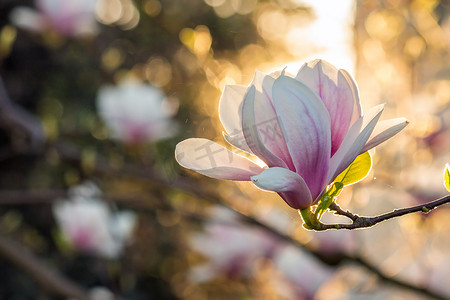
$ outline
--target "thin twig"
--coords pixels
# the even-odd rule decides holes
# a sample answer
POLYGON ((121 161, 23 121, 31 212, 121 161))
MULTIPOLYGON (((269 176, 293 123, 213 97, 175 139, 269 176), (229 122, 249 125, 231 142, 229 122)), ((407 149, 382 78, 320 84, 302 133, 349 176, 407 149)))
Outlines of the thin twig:
POLYGON ((373 217, 363 217, 355 215, 348 211, 345 211, 341 208, 335 203, 334 203, 328 208, 336 213, 334 214, 345 216, 352 220, 352 224, 328 224, 318 223, 314 230, 321 231, 332 229, 348 229, 348 230, 364 228, 371 227, 381 222, 394 218, 408 214, 418 212, 427 213, 439 206, 450 202, 450 194, 439 199, 432 201, 428 203, 406 208, 398 209, 388 213, 373 217))
POLYGON ((348 217, 349 218, 354 221, 356 221, 358 218, 358 216, 353 214, 349 211, 348 210, 344 211, 336 202, 333 202, 329 207, 330 210, 335 211, 335 215, 336 214, 348 217))

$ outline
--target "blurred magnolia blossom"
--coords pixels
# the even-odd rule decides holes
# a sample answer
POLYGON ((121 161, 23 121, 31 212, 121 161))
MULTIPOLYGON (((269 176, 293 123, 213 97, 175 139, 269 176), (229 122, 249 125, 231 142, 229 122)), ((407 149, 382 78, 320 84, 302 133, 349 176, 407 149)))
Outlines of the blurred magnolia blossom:
POLYGON ((26 7, 16 7, 11 13, 10 18, 13 24, 24 29, 36 32, 52 31, 57 33, 62 36, 72 37, 96 34, 98 28, 95 18, 95 7, 98 0, 35 0, 35 6, 37 10, 26 7))
POLYGON ((282 274, 287 281, 283 284, 289 288, 283 288, 280 292, 288 297, 288 299, 314 299, 314 296, 321 286, 331 278, 333 274, 333 269, 322 264, 318 261, 310 254, 294 246, 286 245, 277 252, 274 258, 274 265, 282 274))
POLYGON ((104 287, 98 286, 96 287, 94 287, 89 290, 88 296, 90 300, 112 300, 116 299, 115 295, 108 289, 104 287))
POLYGON ((69 190, 69 199, 58 201, 53 205, 53 212, 58 225, 64 239, 67 243, 77 251, 103 256, 109 258, 117 258, 121 253, 125 244, 130 241, 137 219, 136 213, 129 211, 125 211, 113 213, 109 205, 101 199, 101 193, 97 186, 92 183, 86 183, 69 190))
POLYGON ((323 265, 307 252, 287 244, 271 234, 260 229, 254 228, 239 222, 236 215, 232 211, 219 207, 214 207, 211 212, 209 220, 204 224, 204 233, 197 233, 191 236, 190 243, 192 248, 206 257, 208 262, 196 266, 191 270, 190 277, 194 282, 207 282, 223 275, 233 278, 250 278, 258 268, 258 264, 263 258, 273 260, 273 264, 281 274, 282 280, 276 283, 280 293, 292 299, 309 299, 316 293, 320 286, 332 276, 333 270, 323 265))
POLYGON ((426 271, 427 275, 425 279, 427 287, 432 290, 436 292, 450 297, 450 285, 448 284, 448 280, 450 277, 450 259, 447 257, 444 258, 439 258, 434 260, 436 260, 433 265, 431 270, 427 272, 426 271))
POLYGON ((204 224, 204 233, 196 233, 191 236, 189 241, 192 248, 206 257, 209 262, 195 266, 191 271, 190 276, 193 281, 198 282, 205 282, 219 277, 223 275, 234 278, 247 278, 251 276, 259 259, 272 257, 281 244, 279 240, 273 236, 260 230, 241 224, 234 213, 224 208, 214 207, 211 212, 210 219, 204 224))
POLYGON ((111 131, 114 138, 129 144, 140 144, 146 142, 153 142, 173 136, 177 131, 177 124, 170 117, 176 113, 178 108, 176 103, 168 101, 163 91, 159 88, 144 83, 140 83, 136 81, 125 81, 117 86, 102 86, 98 92, 97 99, 97 108, 100 116, 111 131))
POLYGON ((357 87, 349 73, 322 60, 314 60, 303 65, 294 78, 282 72, 268 75, 257 71, 250 86, 232 85, 225 87, 219 105, 219 117, 226 131, 225 139, 239 150, 252 154, 254 159, 258 158, 266 164, 262 167, 251 160, 209 140, 194 137, 181 142, 176 146, 175 155, 180 165, 210 177, 227 180, 250 181, 263 190, 276 191, 288 205, 296 209, 304 209, 316 203, 324 192, 327 186, 361 154, 385 141, 403 129, 409 123, 404 117, 378 122, 385 105, 378 105, 363 115, 357 87))

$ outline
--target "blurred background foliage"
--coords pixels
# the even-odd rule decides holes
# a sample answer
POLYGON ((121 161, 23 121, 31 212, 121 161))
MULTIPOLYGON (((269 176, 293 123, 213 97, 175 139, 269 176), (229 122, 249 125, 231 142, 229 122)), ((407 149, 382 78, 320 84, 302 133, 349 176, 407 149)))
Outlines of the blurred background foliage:
MULTIPOLYGON (((339 200, 340 205, 362 215, 373 215, 397 208, 433 200, 446 194, 442 184, 442 170, 450 158, 450 5, 449 1, 419 0, 302 1, 298 0, 98 0, 96 11, 99 32, 92 36, 64 37, 54 31, 32 32, 15 25, 10 16, 13 9, 22 6, 35 7, 32 0, 0 0, 0 75, 12 101, 41 120, 46 139, 45 146, 39 147, 26 131, 8 122, 3 107, 0 134, 0 233, 30 250, 49 266, 86 289, 102 286, 123 299, 292 299, 279 291, 287 288, 282 284, 284 276, 271 258, 261 258, 252 265, 251 275, 244 279, 222 274, 213 281, 198 283, 189 271, 208 258, 191 248, 190 236, 201 231, 209 209, 218 199, 236 210, 268 223, 312 249, 323 252, 324 259, 317 262, 326 266, 332 275, 319 284, 312 295, 298 294, 296 298, 339 299, 374 299, 395 298, 424 299, 422 295, 384 283, 356 264, 343 261, 336 265, 331 258, 342 252, 365 258, 386 274, 450 297, 448 282, 450 271, 449 247, 450 211, 442 207, 428 215, 409 215, 363 231, 312 233, 301 228, 299 216, 275 196, 260 191, 245 183, 221 182, 182 170, 172 158, 176 143, 188 137, 205 137, 224 144, 217 109, 221 92, 226 84, 249 84, 256 69, 267 72, 284 68, 294 74, 305 60, 323 58, 356 76, 364 110, 382 102, 387 104, 383 118, 406 116, 411 122, 407 130, 373 152, 374 168, 364 181, 344 191, 339 200), (139 220, 131 243, 120 258, 110 259, 75 253, 58 242, 57 227, 52 212, 52 202, 66 197, 66 189, 90 179, 100 187, 106 200, 117 209, 135 210, 139 220), (97 113, 96 100, 98 88, 106 84, 116 84, 129 76, 163 89, 172 108, 178 111, 174 117, 179 126, 177 135, 165 140, 137 145, 128 145, 115 141, 97 113)), ((0 260, 0 299, 54 299, 55 294, 42 287, 3 255, 0 260)), ((316 271, 312 266, 307 277, 316 271)))

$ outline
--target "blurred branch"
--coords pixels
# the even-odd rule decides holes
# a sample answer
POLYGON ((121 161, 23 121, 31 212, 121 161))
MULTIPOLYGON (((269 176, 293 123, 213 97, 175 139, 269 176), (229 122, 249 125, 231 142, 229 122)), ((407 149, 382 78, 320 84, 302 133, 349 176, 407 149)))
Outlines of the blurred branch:
POLYGON ((63 190, 48 190, 26 191, 6 190, 2 190, 0 193, 0 205, 22 205, 50 203, 54 202, 57 198, 63 198, 67 196, 67 191, 63 190))
POLYGON ((12 132, 18 129, 24 131, 29 136, 32 148, 36 150, 42 149, 45 143, 46 139, 44 131, 41 122, 37 117, 13 103, 8 95, 7 91, 2 79, 0 77, 0 120, 6 128, 7 127, 11 133, 12 132))
POLYGON ((62 297, 81 299, 88 299, 87 294, 82 288, 75 283, 64 277, 56 271, 50 269, 45 265, 32 253, 17 243, 12 241, 5 237, 0 237, 0 255, 21 269, 33 278, 36 282, 49 291, 62 297))
POLYGON ((344 216, 352 220, 352 224, 325 224, 318 222, 313 229, 318 231, 322 231, 332 229, 346 229, 350 230, 370 227, 387 220, 398 217, 408 214, 418 212, 427 213, 439 206, 450 202, 450 195, 438 199, 428 203, 406 208, 398 209, 388 213, 373 217, 363 217, 353 214, 349 210, 345 211, 335 202, 330 205, 329 209, 333 211, 338 215, 344 216))
MULTIPOLYGON (((199 184, 187 178, 180 177, 169 179, 171 178, 164 178, 159 174, 148 168, 144 168, 140 166, 127 163, 122 164, 118 167, 114 167, 109 164, 108 160, 97 154, 94 164, 88 166, 90 172, 103 175, 116 176, 121 178, 126 177, 131 177, 143 180, 147 180, 170 189, 177 189, 194 194, 195 196, 203 198, 215 204, 223 205, 221 198, 215 192, 207 191, 199 184)), ((82 171, 86 171, 86 166, 83 166, 82 151, 77 147, 75 145, 64 142, 59 142, 49 145, 49 149, 56 150, 60 157, 67 162, 73 163, 79 166, 82 171)))

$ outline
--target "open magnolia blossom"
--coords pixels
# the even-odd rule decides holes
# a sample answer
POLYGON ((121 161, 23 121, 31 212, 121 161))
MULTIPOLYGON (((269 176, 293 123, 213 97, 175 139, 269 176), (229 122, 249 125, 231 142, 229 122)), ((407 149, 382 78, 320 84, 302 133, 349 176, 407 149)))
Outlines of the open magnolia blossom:
POLYGON ((404 117, 378 122, 385 105, 378 105, 363 115, 356 83, 345 70, 339 70, 329 63, 322 60, 315 60, 304 64, 294 78, 283 73, 267 75, 257 71, 253 80, 249 87, 238 85, 225 86, 219 105, 220 119, 226 131, 225 138, 230 144, 241 150, 256 156, 267 165, 262 167, 252 161, 209 140, 198 138, 187 139, 176 146, 175 155, 179 164, 185 167, 214 178, 230 180, 251 181, 261 189, 277 192, 294 209, 304 209, 316 203, 327 187, 342 172, 361 154, 390 138, 404 128, 409 123, 404 117))
POLYGON ((131 80, 121 82, 118 86, 102 86, 98 92, 97 99, 97 107, 100 116, 112 133, 113 137, 128 144, 141 144, 145 142, 154 142, 162 139, 171 137, 176 133, 177 127, 174 121, 170 118, 172 114, 176 113, 176 108, 171 108, 169 103, 165 101, 166 96, 161 89, 151 85, 131 80))
POLYGON ((96 186, 91 183, 86 183, 69 190, 69 199, 55 202, 53 206, 53 212, 63 237, 66 242, 74 249, 81 252, 98 255, 109 258, 115 258, 120 255, 125 245, 131 238, 137 219, 136 213, 129 211, 124 211, 113 213, 108 204, 101 200, 100 190, 96 186))
POLYGON ((25 29, 36 32, 51 31, 55 32, 62 36, 69 36, 69 37, 95 34, 97 31, 97 24, 95 20, 95 9, 97 0, 35 0, 36 10, 26 7, 16 7, 11 13, 10 18, 14 24, 25 29))

